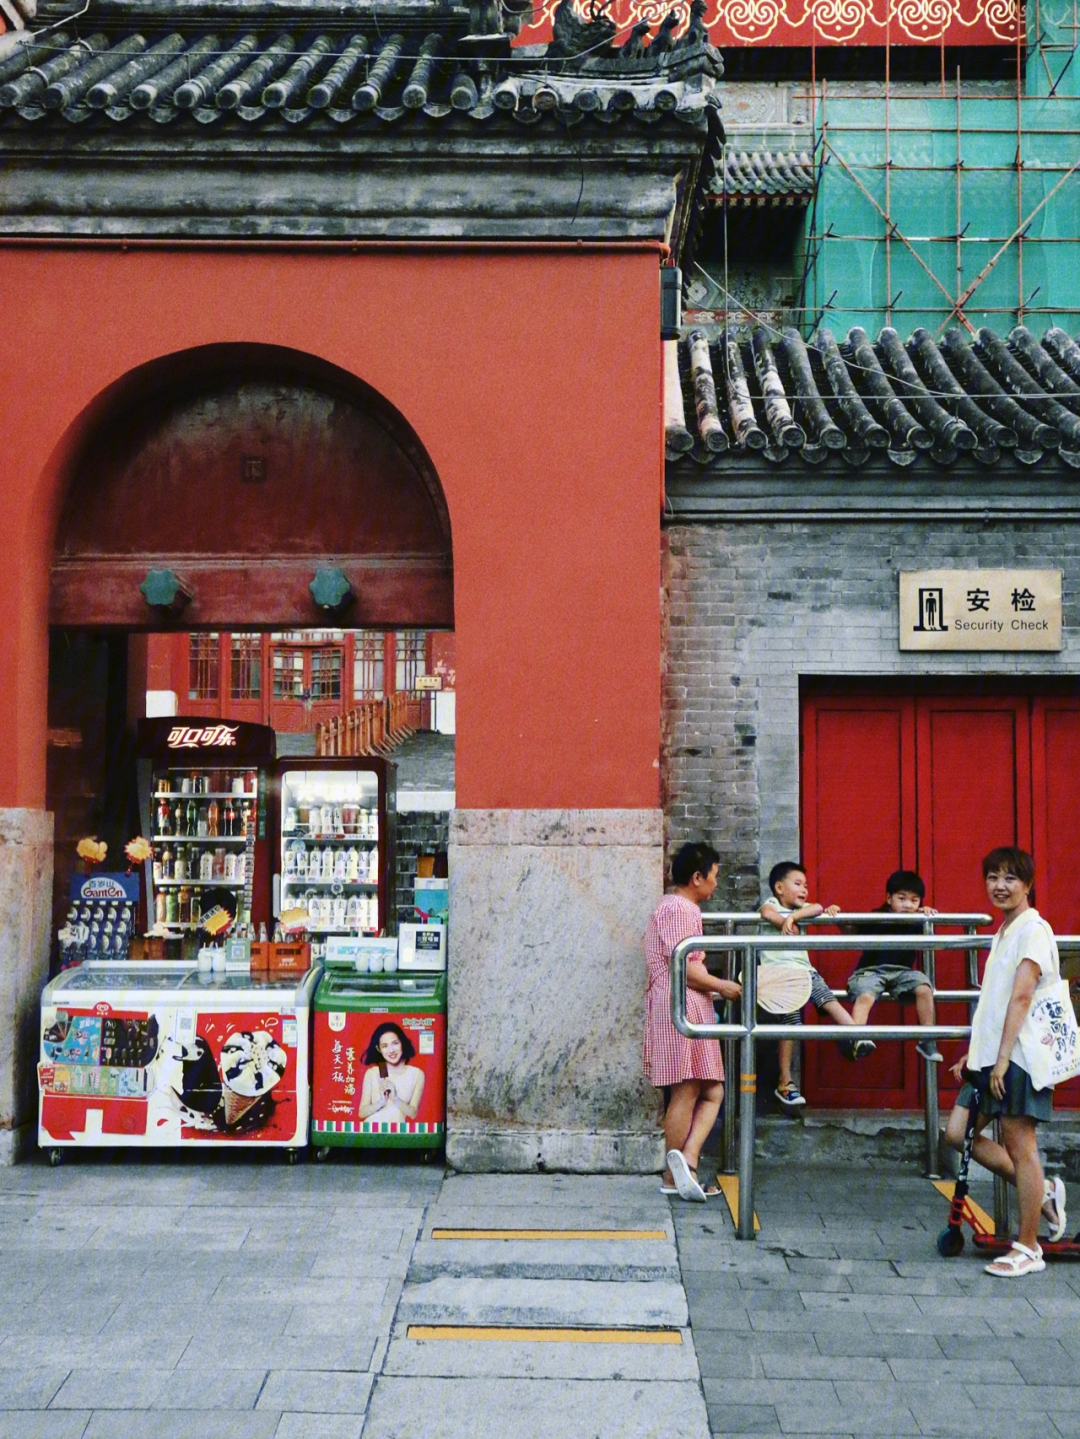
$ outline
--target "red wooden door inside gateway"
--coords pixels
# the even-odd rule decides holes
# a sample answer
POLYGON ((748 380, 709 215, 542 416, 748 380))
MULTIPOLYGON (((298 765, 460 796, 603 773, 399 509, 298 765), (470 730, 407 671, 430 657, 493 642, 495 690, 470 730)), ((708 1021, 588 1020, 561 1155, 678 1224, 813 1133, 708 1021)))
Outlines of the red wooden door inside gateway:
MULTIPOLYGON (((868 910, 883 902, 885 877, 896 867, 915 868, 926 880, 928 902, 941 910, 985 910, 986 903, 980 870, 981 856, 996 844, 1015 843, 1032 850, 1040 867, 1039 906, 1061 933, 1080 927, 1080 896, 1071 895, 1067 876, 1080 839, 1080 780, 1069 761, 1080 741, 1080 699, 1056 699, 1029 694, 917 693, 912 689, 861 695, 848 691, 808 693, 803 700, 802 808, 804 851, 813 898, 852 910, 868 910)), ((808 1097, 823 1107, 917 1107, 921 1102, 922 1065, 911 1044, 882 1043, 873 1057, 851 1065, 830 1045, 807 1045, 803 1063, 808 1097)), ((821 971, 835 987, 842 987, 855 961, 849 951, 821 956, 821 971)), ((960 955, 938 957, 938 987, 963 987, 966 965, 960 955)), ((879 1003, 872 1018, 883 1023, 901 1019, 900 1006, 879 1003)), ((942 1006, 941 1020, 963 1022, 963 1006, 942 1006)), ((938 1071, 944 1101, 952 1096, 945 1074, 938 1071)), ((1057 1102, 1075 1105, 1079 1096, 1061 1091, 1057 1102)))

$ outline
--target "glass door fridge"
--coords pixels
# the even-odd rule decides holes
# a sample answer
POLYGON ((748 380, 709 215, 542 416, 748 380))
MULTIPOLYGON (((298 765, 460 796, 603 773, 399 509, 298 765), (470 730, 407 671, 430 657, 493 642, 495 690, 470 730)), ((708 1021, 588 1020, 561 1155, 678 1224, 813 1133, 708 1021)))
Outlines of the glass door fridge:
POLYGON ((311 940, 313 964, 324 956, 329 936, 394 933, 396 917, 393 906, 394 868, 395 765, 380 758, 355 757, 279 761, 275 783, 277 852, 275 857, 274 914, 288 928, 304 922, 311 940))
POLYGON ((256 926, 269 920, 271 843, 267 827, 268 782, 275 755, 275 735, 270 726, 175 717, 140 721, 138 739, 138 775, 141 824, 155 851, 146 865, 147 929, 175 938, 192 937, 211 907, 218 905, 228 911, 236 927, 245 922, 256 926))

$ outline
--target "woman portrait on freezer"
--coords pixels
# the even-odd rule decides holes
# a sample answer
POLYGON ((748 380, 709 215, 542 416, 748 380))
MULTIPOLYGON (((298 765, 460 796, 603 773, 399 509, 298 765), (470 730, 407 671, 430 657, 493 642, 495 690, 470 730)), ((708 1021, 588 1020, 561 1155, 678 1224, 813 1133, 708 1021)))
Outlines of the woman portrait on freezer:
POLYGON ((423 1094, 425 1079, 422 1069, 410 1063, 416 1053, 413 1043, 397 1024, 386 1022, 376 1028, 364 1057, 364 1063, 369 1066, 364 1076, 358 1113, 360 1121, 370 1120, 380 1123, 403 1123, 415 1120, 423 1094))

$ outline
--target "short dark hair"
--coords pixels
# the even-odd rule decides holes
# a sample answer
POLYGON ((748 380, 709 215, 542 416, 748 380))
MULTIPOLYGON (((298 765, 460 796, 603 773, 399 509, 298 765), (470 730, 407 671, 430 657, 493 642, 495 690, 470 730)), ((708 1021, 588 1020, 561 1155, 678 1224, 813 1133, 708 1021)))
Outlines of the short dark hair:
POLYGON ((377 1027, 373 1033, 363 1061, 365 1065, 374 1065, 386 1062, 379 1048, 380 1040, 388 1033, 394 1033, 401 1043, 403 1062, 409 1062, 415 1057, 416 1051, 412 1042, 397 1023, 385 1022, 377 1027))
POLYGON ((704 842, 687 842, 680 846, 673 856, 671 864, 671 875, 673 883, 681 886, 689 884, 696 873, 700 873, 703 877, 707 877, 714 865, 719 863, 719 853, 711 846, 704 842))
POLYGON ((803 863, 796 861, 787 860, 776 863, 769 872, 768 881, 770 891, 775 894, 775 886, 789 874, 795 871, 806 874, 806 869, 803 863))
POLYGON ((1026 851, 1014 846, 1001 846, 993 849, 982 859, 982 872, 984 881, 992 871, 1005 870, 1012 873, 1026 885, 1033 885, 1035 874, 1035 863, 1033 857, 1026 851))
POLYGON ((921 901, 925 899, 926 889, 925 884, 920 875, 913 870, 901 869, 890 874, 885 884, 885 890, 887 896, 896 894, 900 892, 911 892, 916 893, 921 901))

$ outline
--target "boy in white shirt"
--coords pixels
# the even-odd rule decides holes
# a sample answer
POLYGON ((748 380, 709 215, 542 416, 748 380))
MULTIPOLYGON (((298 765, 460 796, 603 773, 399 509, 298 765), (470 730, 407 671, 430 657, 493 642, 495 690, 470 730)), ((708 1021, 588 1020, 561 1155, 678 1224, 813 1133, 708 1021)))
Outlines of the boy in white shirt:
MULTIPOLYGON (((808 881, 804 868, 795 861, 783 861, 774 865, 769 875, 770 894, 760 908, 760 917, 785 935, 797 934, 800 921, 824 914, 832 916, 840 912, 839 905, 824 906, 808 902, 808 881)), ((835 1023, 854 1026, 854 1021, 833 996, 831 989, 812 964, 807 951, 776 951, 764 951, 760 963, 791 963, 803 965, 810 970, 812 985, 810 1000, 818 1011, 826 1013, 835 1023)), ((779 1040, 779 1081, 774 1094, 785 1107, 801 1107, 807 1102, 792 1079, 795 1040, 779 1040)), ((857 1059, 873 1052, 876 1047, 870 1040, 841 1041, 840 1047, 846 1058, 857 1059)), ((771 1017, 775 1023, 802 1024, 801 1011, 790 1015, 771 1017)))

